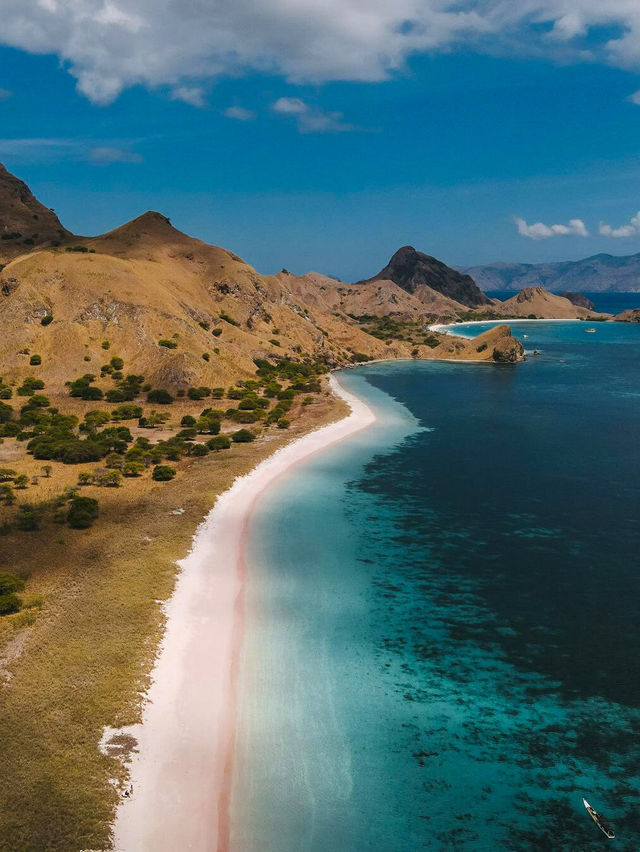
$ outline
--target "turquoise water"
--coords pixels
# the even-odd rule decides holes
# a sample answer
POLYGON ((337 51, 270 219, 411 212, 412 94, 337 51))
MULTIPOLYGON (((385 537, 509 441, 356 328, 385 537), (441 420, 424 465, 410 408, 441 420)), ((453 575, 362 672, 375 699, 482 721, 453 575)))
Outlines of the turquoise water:
POLYGON ((518 367, 467 364, 385 363, 343 373, 340 381, 377 408, 379 424, 310 460, 280 482, 259 505, 250 530, 248 608, 233 795, 233 849, 284 852, 291 850, 538 849, 594 850, 606 841, 581 807, 582 794, 615 825, 617 849, 640 849, 640 444, 640 327, 597 324, 595 334, 586 334, 584 323, 532 323, 516 327, 526 346, 542 352, 518 367))

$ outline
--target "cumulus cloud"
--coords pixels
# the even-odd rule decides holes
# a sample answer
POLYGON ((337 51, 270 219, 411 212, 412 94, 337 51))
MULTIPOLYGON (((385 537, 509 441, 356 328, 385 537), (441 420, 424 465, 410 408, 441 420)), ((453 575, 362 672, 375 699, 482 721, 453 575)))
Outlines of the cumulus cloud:
POLYGON ((237 106, 231 106, 223 111, 223 115, 229 118, 245 122, 255 119, 256 115, 253 111, 237 106))
POLYGON ((198 108, 204 107, 205 103, 205 95, 202 87, 196 86, 178 86, 172 89, 171 96, 173 100, 179 100, 198 108))
POLYGON ((295 117, 300 133, 315 133, 342 132, 354 130, 354 126, 344 122, 344 115, 340 112, 326 111, 316 106, 312 106, 297 97, 280 97, 272 106, 273 111, 282 115, 295 117))
POLYGON ((116 147, 102 146, 92 148, 89 152, 88 159, 93 162, 99 164, 126 163, 135 164, 140 163, 144 160, 141 155, 130 150, 116 147))
POLYGON ((35 53, 57 55, 77 80, 80 91, 96 103, 109 104, 126 87, 141 84, 149 87, 168 86, 175 96, 199 106, 201 84, 221 76, 254 71, 280 75, 291 82, 380 81, 402 68, 408 57, 420 53, 458 49, 471 49, 559 56, 564 60, 597 60, 625 68, 640 69, 640 9, 636 0, 400 0, 294 0, 107 0, 0 0, 0 43, 35 53), (595 27, 601 32, 606 26, 611 38, 584 39, 595 27))
POLYGON ((600 223, 599 228, 599 233, 603 236, 614 238, 627 238, 640 234, 640 210, 636 215, 632 217, 629 223, 616 228, 604 223, 600 223))
POLYGON ((579 219, 571 219, 568 224, 559 224, 547 225, 541 222, 529 224, 522 218, 516 218, 515 222, 517 226, 519 234, 535 240, 545 239, 556 236, 565 236, 572 235, 584 237, 590 236, 583 220, 579 219))

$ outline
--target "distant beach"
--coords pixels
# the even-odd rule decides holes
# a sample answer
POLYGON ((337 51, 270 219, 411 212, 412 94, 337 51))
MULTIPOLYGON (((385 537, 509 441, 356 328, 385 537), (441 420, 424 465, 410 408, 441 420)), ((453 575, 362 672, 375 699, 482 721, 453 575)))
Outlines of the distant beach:
POLYGON ((276 452, 222 494, 194 537, 192 551, 182 562, 176 588, 166 607, 166 630, 147 695, 142 722, 133 732, 138 740, 138 750, 131 763, 130 777, 134 794, 119 806, 114 827, 115 848, 124 852, 143 850, 210 849, 227 850, 229 829, 228 809, 235 727, 235 678, 243 632, 246 528, 255 500, 270 484, 297 463, 375 422, 375 415, 366 404, 342 388, 335 376, 329 378, 332 390, 349 404, 351 412, 347 417, 308 434, 276 452))

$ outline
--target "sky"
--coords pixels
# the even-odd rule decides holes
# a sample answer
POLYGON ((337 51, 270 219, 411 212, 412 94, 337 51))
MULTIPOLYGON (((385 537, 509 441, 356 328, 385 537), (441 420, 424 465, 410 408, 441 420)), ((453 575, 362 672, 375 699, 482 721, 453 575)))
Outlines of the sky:
POLYGON ((399 246, 410 244, 453 265, 471 265, 498 260, 532 262, 583 258, 594 253, 630 254, 640 251, 640 1, 629 0, 324 0, 0 0, 0 161, 57 212, 66 227, 79 234, 103 233, 151 208, 165 213, 180 230, 236 252, 262 272, 316 270, 351 281, 377 273, 399 246))

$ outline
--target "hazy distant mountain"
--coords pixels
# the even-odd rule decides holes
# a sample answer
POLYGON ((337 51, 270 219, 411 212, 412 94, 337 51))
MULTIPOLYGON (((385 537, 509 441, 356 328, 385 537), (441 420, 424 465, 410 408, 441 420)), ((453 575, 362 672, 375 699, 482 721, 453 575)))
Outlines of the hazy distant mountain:
POLYGON ((542 286, 551 291, 624 292, 640 292, 640 253, 627 256, 615 256, 607 254, 598 254, 583 260, 534 264, 496 262, 486 265, 460 268, 460 271, 471 276, 483 291, 502 290, 519 290, 526 287, 535 287, 542 286))

